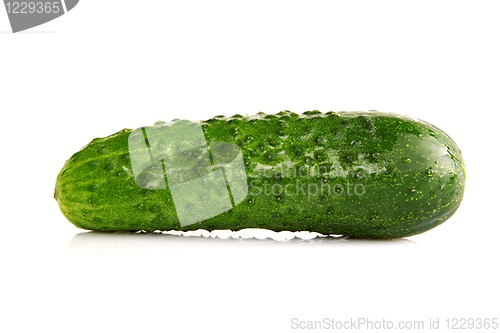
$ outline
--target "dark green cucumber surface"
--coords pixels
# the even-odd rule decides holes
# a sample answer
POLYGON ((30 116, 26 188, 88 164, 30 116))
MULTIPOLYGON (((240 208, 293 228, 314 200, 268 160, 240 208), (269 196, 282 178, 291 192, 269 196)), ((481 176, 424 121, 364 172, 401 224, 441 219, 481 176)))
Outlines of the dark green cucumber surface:
POLYGON ((307 231, 364 238, 397 238, 415 235, 436 227, 451 217, 459 207, 463 197, 465 181, 465 166, 461 152, 453 140, 440 129, 428 123, 405 116, 374 111, 362 112, 328 112, 310 111, 299 114, 283 111, 276 114, 260 114, 249 116, 215 117, 206 121, 194 122, 201 124, 207 142, 227 142, 237 144, 241 150, 247 175, 248 195, 244 200, 226 212, 203 221, 181 227, 169 189, 153 189, 141 188, 136 184, 132 170, 128 144, 130 128, 104 138, 96 138, 66 161, 56 180, 55 197, 64 216, 77 227, 90 230, 113 231, 198 230, 261 228, 277 231, 307 231))

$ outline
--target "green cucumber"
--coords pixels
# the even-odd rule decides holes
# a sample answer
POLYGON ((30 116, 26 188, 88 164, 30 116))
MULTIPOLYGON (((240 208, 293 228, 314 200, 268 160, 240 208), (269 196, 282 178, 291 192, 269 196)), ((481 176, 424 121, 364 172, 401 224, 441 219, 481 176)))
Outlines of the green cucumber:
POLYGON ((300 115, 289 111, 282 111, 276 114, 236 115, 231 117, 217 116, 209 120, 194 122, 177 120, 135 130, 126 129, 104 138, 96 138, 66 161, 57 178, 54 195, 64 216, 78 228, 105 231, 207 230, 261 228, 277 231, 307 231, 363 238, 398 238, 419 234, 440 225, 454 214, 462 201, 466 179, 464 159, 456 143, 444 132, 431 124, 405 116, 374 111, 362 112, 331 112, 307 111, 300 115), (243 177, 229 169, 229 164, 240 153, 243 177), (221 176, 218 185, 200 187, 199 178, 221 176), (195 135, 189 134, 189 128, 200 128, 201 142, 193 144, 195 135), (218 156, 215 146, 227 153, 227 158, 218 156), (182 135, 193 138, 190 143, 183 139, 182 135), (182 187, 190 181, 198 186, 182 187), (206 207, 220 207, 212 211, 206 207))

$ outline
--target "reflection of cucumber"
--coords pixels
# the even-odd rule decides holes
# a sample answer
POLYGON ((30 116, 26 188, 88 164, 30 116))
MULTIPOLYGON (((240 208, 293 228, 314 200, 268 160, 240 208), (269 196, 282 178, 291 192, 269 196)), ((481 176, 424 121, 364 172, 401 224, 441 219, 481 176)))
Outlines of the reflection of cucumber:
MULTIPOLYGON (((424 232, 444 222, 456 211, 462 200, 465 181, 464 163, 460 150, 450 137, 433 125, 407 117, 379 112, 328 112, 310 111, 300 115, 287 111, 272 115, 260 114, 245 117, 238 115, 228 118, 221 116, 200 122, 207 142, 227 142, 237 144, 241 149, 247 174, 248 194, 244 200, 226 212, 200 222, 181 227, 176 212, 169 188, 163 189, 145 189, 137 185, 133 175, 127 141, 132 130, 126 129, 107 137, 95 139, 67 161, 57 178, 55 196, 64 215, 75 225, 85 229, 109 231, 126 230, 177 230, 265 228, 276 231, 311 231, 327 234, 339 234, 365 238, 390 238, 410 236, 424 232)), ((146 170, 137 178, 147 183, 148 177, 163 176, 161 171, 146 170)), ((196 169, 196 163, 186 160, 186 165, 196 169)))

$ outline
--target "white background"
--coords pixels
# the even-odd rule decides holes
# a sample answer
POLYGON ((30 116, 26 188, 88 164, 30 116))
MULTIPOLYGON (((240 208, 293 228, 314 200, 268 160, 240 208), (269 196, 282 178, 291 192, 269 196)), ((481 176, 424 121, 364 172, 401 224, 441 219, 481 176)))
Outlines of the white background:
POLYGON ((375 321, 425 321, 440 319, 440 330, 446 330, 446 318, 500 318, 498 258, 499 213, 498 148, 500 93, 499 1, 142 1, 118 0, 96 1, 82 0, 72 11, 50 23, 13 35, 4 8, 0 7, 1 207, 0 332, 292 332, 292 317, 304 321, 331 318, 342 321, 363 317, 375 321), (461 148, 468 168, 464 202, 454 216, 436 229, 407 239, 382 241, 324 239, 277 241, 270 239, 229 239, 159 235, 89 233, 73 226, 60 212, 53 197, 54 181, 65 160, 95 137, 106 136, 124 128, 135 128, 175 118, 205 119, 218 115, 272 113, 286 109, 300 113, 307 110, 376 110, 410 115, 433 123, 449 134, 461 148))

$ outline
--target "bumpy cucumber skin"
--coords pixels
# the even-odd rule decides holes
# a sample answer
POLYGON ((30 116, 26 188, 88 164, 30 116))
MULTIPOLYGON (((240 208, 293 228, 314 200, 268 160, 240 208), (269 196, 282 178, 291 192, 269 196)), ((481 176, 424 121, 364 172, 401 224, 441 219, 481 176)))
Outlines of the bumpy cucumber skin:
POLYGON ((128 148, 129 128, 104 138, 96 138, 66 161, 56 180, 55 196, 63 215, 77 227, 90 230, 112 231, 197 230, 263 228, 278 231, 307 231, 363 238, 399 238, 419 234, 440 225, 454 214, 462 201, 466 179, 464 160, 458 147, 452 139, 440 129, 428 123, 405 116, 374 111, 362 112, 330 112, 308 111, 300 115, 286 110, 273 115, 261 113, 253 116, 235 115, 229 118, 218 116, 201 122, 207 142, 229 142, 237 144, 241 148, 248 177, 249 193, 245 200, 229 211, 201 222, 181 227, 178 220, 169 190, 144 189, 137 186, 134 180, 128 148), (296 189, 304 184, 307 193, 308 184, 343 184, 343 193, 339 194, 340 186, 328 193, 325 186, 323 193, 313 196, 293 191, 290 196, 282 192, 275 195, 269 190, 273 184, 280 184, 274 189, 284 189, 287 184, 296 189), (291 163, 296 169, 311 170, 315 167, 323 172, 314 174, 310 171, 307 178, 290 175, 280 177, 280 173, 263 175, 256 171, 271 167, 277 170, 291 163), (346 192, 351 183, 351 196, 346 192))

